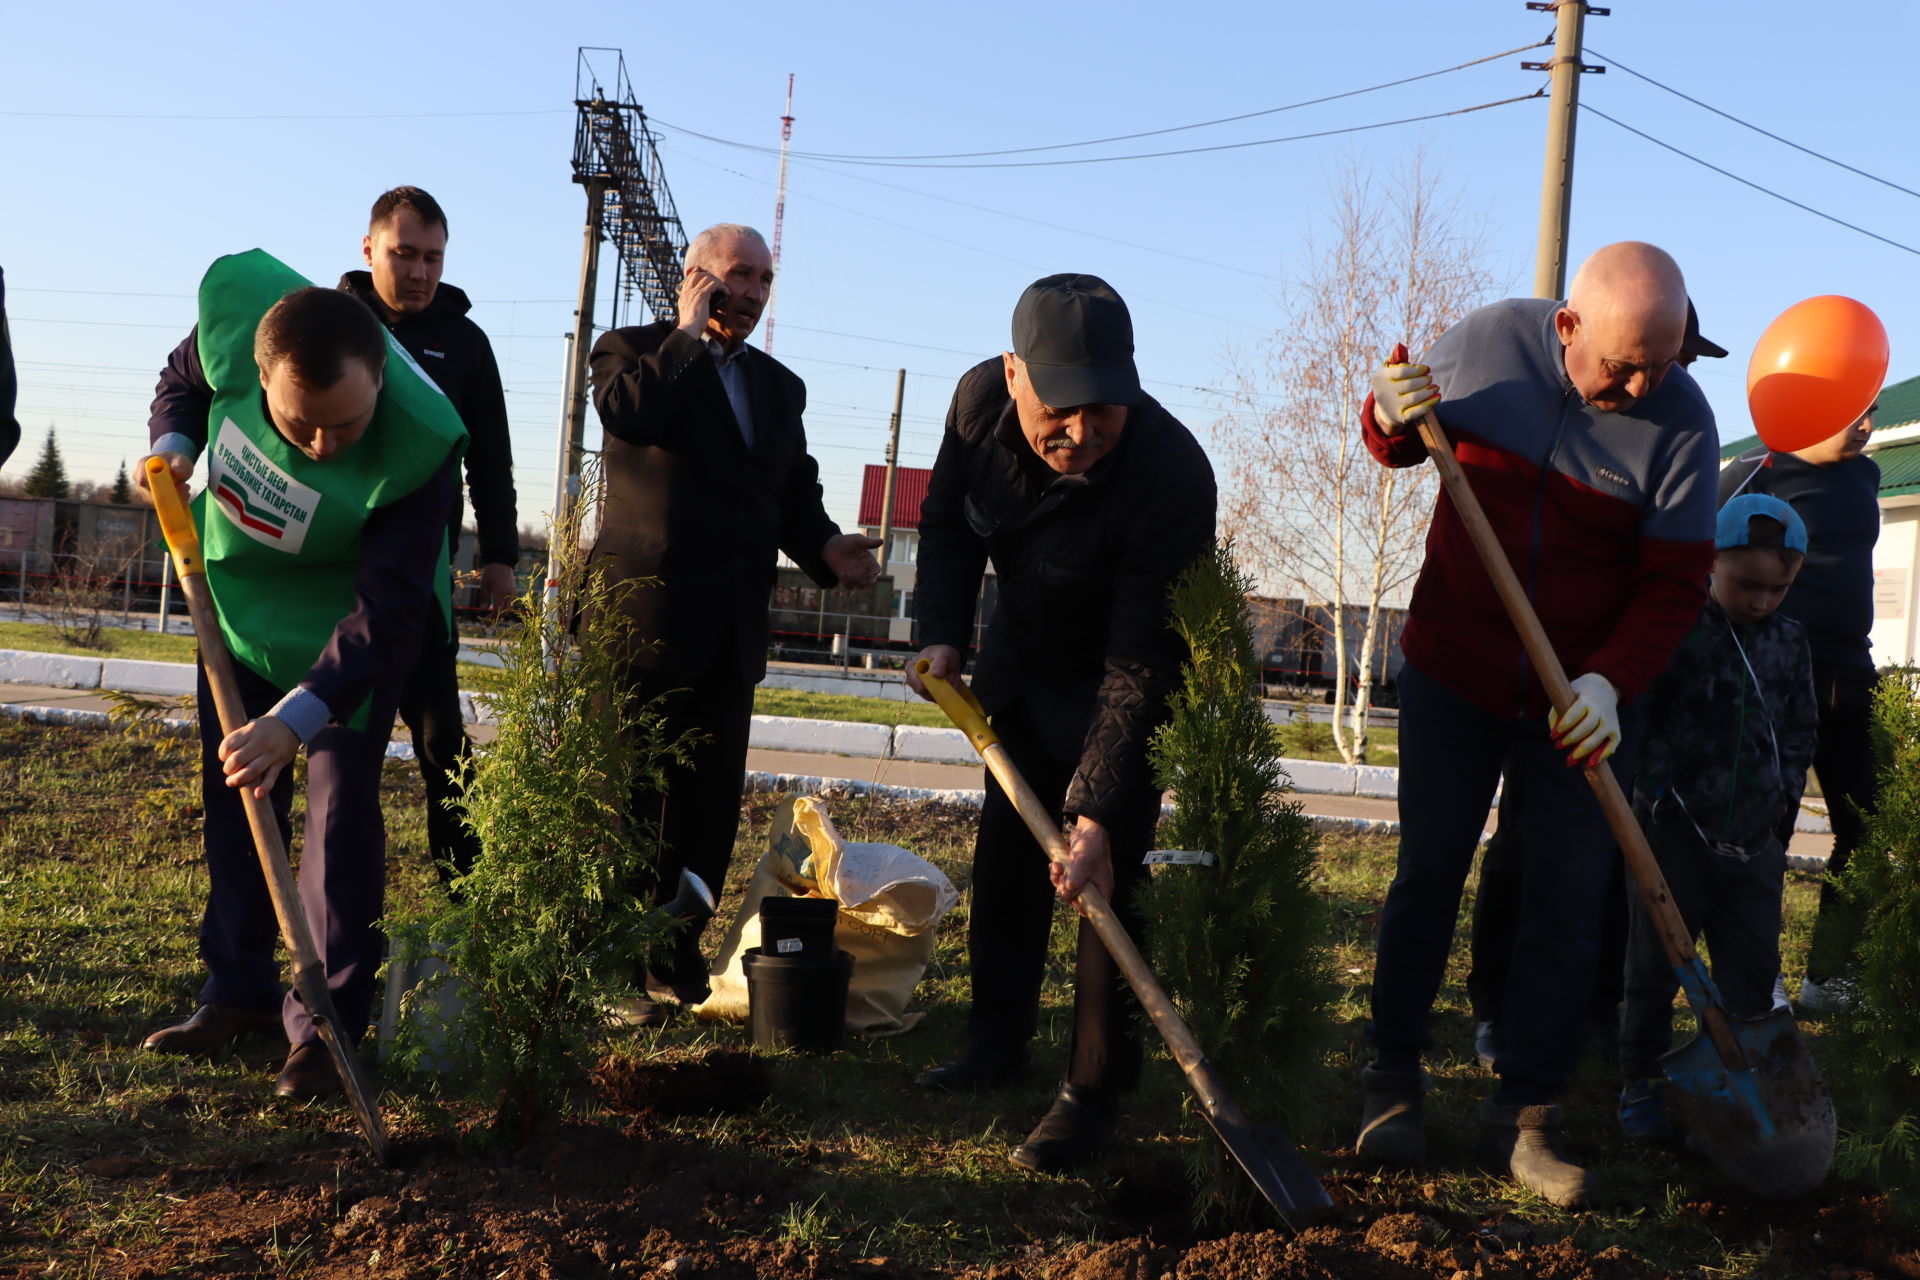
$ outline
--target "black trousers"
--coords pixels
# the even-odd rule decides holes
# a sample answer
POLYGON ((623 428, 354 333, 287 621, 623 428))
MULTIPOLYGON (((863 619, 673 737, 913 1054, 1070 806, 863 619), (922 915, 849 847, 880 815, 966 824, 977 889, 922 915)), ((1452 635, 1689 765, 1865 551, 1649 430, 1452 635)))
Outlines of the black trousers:
MULTIPOLYGON (((1511 767, 1505 769, 1496 829, 1483 854, 1472 919, 1471 966, 1466 982, 1474 1022, 1498 1022, 1520 923, 1526 853, 1523 846, 1525 772, 1511 767)), ((1616 858, 1588 1015, 1614 1024, 1623 995, 1628 926, 1628 896, 1633 893, 1623 859, 1616 858)), ((1631 792, 1632 778, 1620 775, 1622 789, 1631 792)))
POLYGON ((458 636, 449 634, 436 606, 429 613, 419 658, 407 674, 399 691, 398 714, 410 731, 427 798, 426 826, 429 852, 444 882, 469 871, 480 853, 479 842, 455 806, 461 794, 454 769, 473 751, 461 714, 457 678, 458 636))
MULTIPOLYGON (((1432 1042, 1427 1020, 1443 981, 1461 898, 1501 769, 1522 776, 1525 793, 1519 832, 1524 853, 1523 899, 1500 1016, 1499 1099, 1504 1106, 1546 1103, 1563 1088, 1577 1062, 1618 855, 1606 818, 1583 776, 1551 742, 1544 716, 1517 720, 1495 715, 1408 663, 1398 678, 1401 701, 1399 800, 1402 830, 1396 873, 1382 909, 1368 1035, 1381 1068, 1411 1071, 1432 1042)), ((1622 717, 1623 741, 1614 759, 1630 763, 1638 741, 1638 717, 1629 703, 1622 717)))
MULTIPOLYGON (((1711 974, 1730 1015, 1757 1018, 1771 1009, 1773 984, 1780 968, 1781 897, 1786 864, 1784 848, 1775 840, 1745 861, 1712 852, 1684 818, 1678 826, 1651 820, 1643 825, 1674 902, 1692 938, 1705 937, 1711 960, 1711 974)), ((1660 1075, 1659 1059, 1671 1046, 1673 1005, 1678 979, 1648 912, 1636 894, 1629 907, 1630 922, 1625 1008, 1621 1023, 1620 1062, 1624 1076, 1635 1079, 1660 1075)))
MULTIPOLYGON (((1035 1034, 1055 901, 1046 856, 1009 799, 988 773, 973 865, 968 940, 972 1003, 967 1026, 970 1046, 989 1053, 1018 1053, 1035 1034)), ((1090 923, 1080 920, 1077 946, 1072 1033, 1065 1083, 1085 1087, 1131 1089, 1137 1086, 1142 1057, 1128 985, 1090 923)), ((1151 845, 1159 814, 1159 793, 1148 788, 1124 819, 1109 829, 1115 880, 1113 909, 1137 944, 1144 937, 1133 902, 1134 892, 1147 873, 1140 863, 1151 845)), ((1076 766, 1056 760, 1040 743, 1021 708, 995 716, 992 724, 1018 769, 1050 813, 1060 814, 1076 766)))
MULTIPOLYGON (((629 811, 633 821, 650 825, 660 833, 664 846, 658 861, 629 884, 636 896, 661 904, 673 897, 682 868, 702 878, 717 896, 722 891, 737 835, 755 686, 730 673, 710 672, 691 678, 635 668, 630 680, 640 700, 660 699, 668 738, 690 731, 701 736, 687 764, 668 767, 664 792, 640 784, 633 793, 629 811)), ((694 953, 699 933, 688 929, 677 935, 683 955, 694 953)))
MULTIPOLYGON (((390 686, 373 694, 366 732, 334 724, 322 729, 308 746, 307 813, 297 881, 308 924, 325 969, 330 993, 347 1036, 357 1044, 367 1028, 384 941, 374 925, 384 911, 385 831, 378 790, 397 692, 390 686)), ((210 890, 200 931, 200 953, 209 973, 199 1000, 263 1012, 279 1009, 290 1044, 318 1043, 314 1022, 294 991, 283 991, 275 950, 281 936, 239 792, 226 786, 216 751, 222 736, 204 669, 199 674, 199 718, 203 755, 204 843, 210 890)), ((268 712, 282 692, 263 678, 236 663, 242 701, 250 719, 268 712)), ((284 769, 269 796, 283 842, 291 845, 290 811, 294 769, 284 769)))
MULTIPOLYGON (((1806 977, 1817 982, 1828 981, 1846 968, 1854 937, 1834 883, 1863 838, 1863 814, 1872 811, 1877 802, 1877 767, 1871 735, 1872 695, 1877 673, 1871 668, 1814 663, 1814 685, 1819 718, 1813 768, 1827 804, 1834 841, 1820 895, 1820 907, 1809 948, 1806 977)), ((1783 848, 1791 842, 1793 814, 1789 814, 1777 831, 1783 848)))

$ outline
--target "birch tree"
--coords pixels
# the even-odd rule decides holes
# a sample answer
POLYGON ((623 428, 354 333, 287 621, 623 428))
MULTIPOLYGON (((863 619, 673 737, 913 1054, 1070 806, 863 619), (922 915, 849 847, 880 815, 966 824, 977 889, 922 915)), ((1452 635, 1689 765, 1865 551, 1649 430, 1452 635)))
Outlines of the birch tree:
POLYGON ((1431 168, 1418 154, 1383 184, 1353 161, 1334 178, 1325 222, 1309 235, 1300 256, 1304 269, 1290 275, 1280 297, 1280 324, 1254 351, 1234 359, 1232 403, 1213 431, 1222 465, 1222 523, 1267 589, 1298 600, 1306 632, 1331 642, 1334 653, 1333 739, 1346 763, 1366 763, 1372 690, 1386 669, 1383 607, 1402 603, 1418 570, 1437 483, 1430 467, 1395 470, 1382 467, 1366 452, 1358 416, 1374 367, 1401 340, 1417 355, 1452 322, 1491 296, 1493 284, 1483 232, 1452 198, 1435 191, 1431 168))

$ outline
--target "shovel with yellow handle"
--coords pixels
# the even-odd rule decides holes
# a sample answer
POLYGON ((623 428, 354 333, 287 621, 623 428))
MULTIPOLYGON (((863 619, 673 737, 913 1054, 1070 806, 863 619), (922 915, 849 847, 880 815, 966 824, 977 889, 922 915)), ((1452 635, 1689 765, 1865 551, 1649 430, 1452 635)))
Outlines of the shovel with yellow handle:
MULTIPOLYGON (((294 983, 334 1064, 360 1128, 375 1157, 385 1164, 390 1147, 363 1068, 338 1019, 269 799, 255 797, 251 786, 238 789, 283 939, 292 958, 294 983)), ((215 603, 207 586, 198 535, 167 462, 155 456, 147 461, 148 486, 186 599, 223 735, 232 733, 248 722, 230 655, 222 638, 215 603)))
MULTIPOLYGON (((1208 1123, 1263 1196, 1290 1225, 1299 1230, 1331 1212, 1331 1199, 1290 1139, 1269 1124, 1256 1127, 1228 1094, 1221 1079, 1101 892, 1089 884, 1081 889, 1077 902, 1138 997, 1182 1071, 1208 1123)), ((914 668, 921 681, 950 719, 965 732, 1051 862, 1065 864, 1070 860, 1069 846, 1056 815, 1049 811, 1020 774, 968 686, 933 675, 925 658, 914 668)))

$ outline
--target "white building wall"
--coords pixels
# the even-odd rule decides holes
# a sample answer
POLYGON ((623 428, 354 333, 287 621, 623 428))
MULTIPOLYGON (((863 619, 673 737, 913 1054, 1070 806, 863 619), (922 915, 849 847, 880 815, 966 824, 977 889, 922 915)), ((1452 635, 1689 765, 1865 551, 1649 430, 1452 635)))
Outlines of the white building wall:
POLYGON ((1873 661, 1878 665, 1916 660, 1916 638, 1920 633, 1920 544, 1920 496, 1904 495, 1882 500, 1882 528, 1874 552, 1875 614, 1870 636, 1873 661))

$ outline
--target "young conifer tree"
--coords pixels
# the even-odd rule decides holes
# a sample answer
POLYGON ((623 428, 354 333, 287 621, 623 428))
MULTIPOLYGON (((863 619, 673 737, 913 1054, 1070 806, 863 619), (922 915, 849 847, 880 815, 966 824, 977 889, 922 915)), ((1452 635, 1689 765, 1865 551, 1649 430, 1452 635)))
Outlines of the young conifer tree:
POLYGON ((1920 668, 1904 667, 1885 672, 1874 694, 1875 738, 1880 754, 1876 811, 1867 815, 1864 836, 1840 878, 1843 904, 1855 929, 1852 1001, 1834 1021, 1834 1076, 1841 1089, 1843 1135, 1835 1160, 1840 1173, 1869 1180, 1885 1191, 1905 1222, 1920 1220, 1920 1023, 1913 1014, 1920 1006, 1920 668))
POLYGON ((684 754, 685 740, 667 740, 656 708, 636 703, 626 677, 632 631, 619 605, 625 591, 654 589, 645 584, 609 584, 587 566, 574 528, 557 532, 550 548, 555 595, 544 595, 539 574, 518 603, 519 618, 498 650, 506 663, 499 688, 487 695, 499 732, 465 767, 460 805, 481 844, 481 854, 437 913, 394 929, 399 954, 414 960, 431 953, 448 967, 412 994, 395 1056, 402 1066, 442 1069, 495 1104, 493 1131, 500 1140, 525 1142, 536 1120, 557 1110, 568 1088, 586 1076, 606 1036, 606 1004, 631 995, 648 949, 671 925, 626 889, 635 872, 655 859, 658 831, 627 822, 627 802, 636 780, 663 787, 665 765, 684 754), (459 992, 450 1026, 438 1006, 438 990, 451 982, 459 992))
MULTIPOLYGON (((1230 544, 1222 544, 1196 562, 1173 590, 1174 625, 1191 650, 1183 686, 1171 700, 1171 719, 1154 737, 1156 780, 1174 793, 1176 808, 1160 835, 1167 848, 1212 852, 1214 864, 1159 867, 1141 894, 1154 969, 1236 1099, 1252 1118, 1297 1128, 1314 1091, 1329 1030, 1328 930, 1323 905, 1311 888, 1316 836, 1288 792, 1277 735, 1264 713, 1246 603, 1253 583, 1236 565, 1230 544)), ((1195 1131, 1205 1136, 1191 1165, 1199 1214, 1243 1208, 1250 1189, 1221 1157, 1202 1118, 1194 1114, 1195 1131)))

